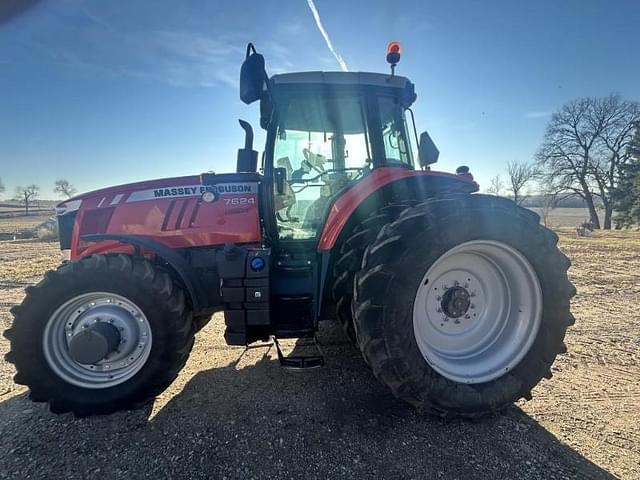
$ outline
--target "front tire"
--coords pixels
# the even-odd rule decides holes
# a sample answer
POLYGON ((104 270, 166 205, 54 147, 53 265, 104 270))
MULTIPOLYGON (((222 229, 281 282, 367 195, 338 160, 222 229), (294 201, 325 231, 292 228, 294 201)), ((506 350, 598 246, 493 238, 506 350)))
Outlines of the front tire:
POLYGON ((462 195, 444 199, 435 199, 405 210, 397 220, 385 226, 374 243, 367 248, 362 269, 356 276, 353 306, 356 331, 363 356, 378 379, 391 388, 394 394, 422 411, 445 417, 474 417, 497 411, 521 398, 531 398, 531 389, 544 377, 551 378, 550 368, 557 354, 567 351, 563 341, 568 326, 573 323, 568 301, 576 292, 565 274, 571 262, 556 248, 557 236, 539 224, 538 216, 508 200, 484 195, 462 195))
POLYGON ((78 417, 137 408, 151 401, 173 381, 186 362, 194 341, 194 331, 191 314, 186 307, 184 294, 167 273, 144 258, 119 255, 96 255, 62 265, 55 271, 48 272, 40 283, 27 289, 27 294, 21 305, 13 308, 14 323, 4 334, 12 344, 6 358, 16 367, 15 382, 29 387, 32 401, 48 402, 53 413, 74 412, 78 417), (93 348, 105 348, 105 356, 98 359, 93 348), (75 340, 91 332, 88 339, 75 340))

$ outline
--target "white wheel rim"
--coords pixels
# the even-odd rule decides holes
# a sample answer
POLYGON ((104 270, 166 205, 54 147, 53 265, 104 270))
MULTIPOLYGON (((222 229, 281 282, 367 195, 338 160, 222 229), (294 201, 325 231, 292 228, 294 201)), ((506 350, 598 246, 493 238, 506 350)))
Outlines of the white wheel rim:
POLYGON ((69 383, 83 388, 94 389, 108 388, 123 383, 139 372, 148 359, 152 344, 152 333, 148 320, 140 308, 129 299, 112 293, 102 292, 92 292, 79 295, 67 301, 54 312, 48 320, 43 335, 43 350, 46 361, 55 374, 69 383), (110 353, 103 359, 93 364, 81 364, 74 360, 69 351, 69 344, 74 335, 94 322, 107 322, 117 328, 121 335, 120 342, 116 351, 110 353))
POLYGON ((484 240, 476 240, 461 244, 451 249, 438 258, 425 274, 417 290, 413 310, 414 335, 419 349, 427 363, 440 374, 453 381, 470 384, 487 382, 500 377, 515 367, 528 352, 539 331, 542 313, 542 291, 535 270, 524 256, 512 247, 500 242, 484 240))

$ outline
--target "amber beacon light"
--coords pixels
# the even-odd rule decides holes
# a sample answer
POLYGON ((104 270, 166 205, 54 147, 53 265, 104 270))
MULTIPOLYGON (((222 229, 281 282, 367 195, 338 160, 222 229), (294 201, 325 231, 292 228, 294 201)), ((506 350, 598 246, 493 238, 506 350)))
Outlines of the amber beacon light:
POLYGON ((400 60, 401 54, 401 45, 398 41, 393 41, 388 44, 387 49, 387 54, 386 58, 387 62, 391 65, 392 74, 394 73, 395 67, 400 60))

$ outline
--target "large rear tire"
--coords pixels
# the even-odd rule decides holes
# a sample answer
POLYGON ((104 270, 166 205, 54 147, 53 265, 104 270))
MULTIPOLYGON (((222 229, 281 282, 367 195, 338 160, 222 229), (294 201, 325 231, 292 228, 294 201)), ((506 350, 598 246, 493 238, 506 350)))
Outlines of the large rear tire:
POLYGON ((78 417, 137 408, 151 401, 173 381, 186 362, 194 341, 194 330, 190 312, 186 308, 184 294, 167 273, 145 259, 120 255, 96 255, 63 265, 55 271, 48 272, 40 283, 28 289, 23 304, 13 308, 14 323, 4 336, 11 341, 11 349, 5 358, 16 366, 15 382, 29 387, 31 400, 48 403, 53 413, 74 412, 78 417), (92 348, 104 348, 105 355, 95 353, 92 348))
POLYGON ((351 308, 353 292, 354 277, 361 268, 365 250, 376 238, 383 226, 395 220, 411 203, 395 203, 387 205, 372 213, 365 219, 354 227, 345 241, 341 244, 338 258, 334 266, 334 281, 332 293, 336 306, 336 315, 346 334, 353 344, 357 343, 351 308))
POLYGON ((377 238, 366 250, 362 270, 356 275, 353 307, 356 333, 363 356, 379 380, 390 388, 395 395, 423 411, 445 417, 474 417, 497 411, 521 398, 531 398, 531 389, 544 377, 551 378, 551 366, 557 354, 567 351, 563 341, 567 327, 574 322, 568 305, 576 290, 566 276, 570 261, 556 248, 557 236, 539 224, 539 217, 508 200, 484 195, 462 195, 444 199, 435 199, 405 210, 396 221, 386 225, 377 238))

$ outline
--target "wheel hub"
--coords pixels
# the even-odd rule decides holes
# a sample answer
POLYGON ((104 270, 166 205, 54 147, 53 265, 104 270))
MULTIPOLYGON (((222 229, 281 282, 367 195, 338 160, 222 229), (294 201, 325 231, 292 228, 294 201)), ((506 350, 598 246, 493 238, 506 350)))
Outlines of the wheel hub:
POLYGON ((465 287, 455 286, 446 290, 442 297, 441 304, 441 308, 445 315, 452 318, 459 318, 466 314, 471 304, 471 296, 465 287))
POLYGON ((69 353, 73 360, 79 363, 87 365, 96 363, 102 360, 112 352, 116 351, 121 341, 121 336, 119 330, 110 323, 100 322, 92 325, 73 336, 69 343, 69 353))
POLYGON ((85 388, 107 388, 123 382, 135 375, 144 365, 150 353, 152 344, 152 333, 150 325, 143 311, 129 299, 116 294, 104 292, 91 292, 79 295, 69 300, 55 311, 49 319, 43 335, 43 346, 45 358, 52 369, 59 377, 72 384, 85 388))

